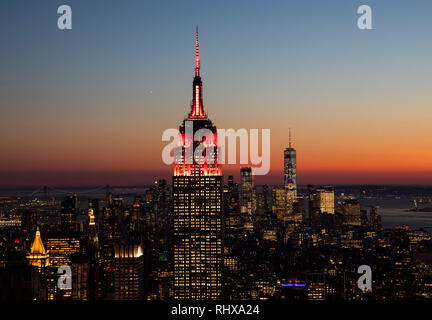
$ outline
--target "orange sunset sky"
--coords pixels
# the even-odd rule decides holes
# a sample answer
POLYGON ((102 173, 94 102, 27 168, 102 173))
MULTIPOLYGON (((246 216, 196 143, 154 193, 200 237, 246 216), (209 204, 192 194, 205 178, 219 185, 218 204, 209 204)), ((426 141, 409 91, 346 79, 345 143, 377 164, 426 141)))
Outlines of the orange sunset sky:
MULTIPOLYGON (((143 185, 160 178, 171 179, 172 168, 162 163, 161 152, 166 143, 161 140, 162 132, 169 128, 177 128, 189 111, 192 89, 194 54, 194 28, 197 23, 200 29, 200 48, 205 110, 217 128, 271 129, 271 173, 256 178, 257 183, 283 184, 283 151, 288 145, 288 127, 292 129, 293 145, 297 150, 298 183, 306 184, 432 184, 432 110, 430 18, 431 4, 425 1, 412 8, 398 3, 390 7, 379 1, 370 1, 374 12, 374 30, 360 31, 356 25, 356 3, 351 1, 328 4, 315 4, 313 10, 299 2, 276 1, 270 5, 261 1, 226 3, 193 1, 163 6, 154 2, 147 6, 138 1, 118 8, 118 2, 105 2, 103 11, 96 10, 98 4, 72 1, 75 17, 73 30, 65 34, 56 29, 47 4, 29 4, 30 8, 23 11, 11 2, 1 5, 0 33, 7 45, 0 55, 3 70, 0 76, 1 117, 0 122, 0 185, 143 185), (400 24, 401 17, 414 17, 405 24, 400 24)), ((223 166, 224 175, 233 174, 238 176, 239 166, 223 166)))

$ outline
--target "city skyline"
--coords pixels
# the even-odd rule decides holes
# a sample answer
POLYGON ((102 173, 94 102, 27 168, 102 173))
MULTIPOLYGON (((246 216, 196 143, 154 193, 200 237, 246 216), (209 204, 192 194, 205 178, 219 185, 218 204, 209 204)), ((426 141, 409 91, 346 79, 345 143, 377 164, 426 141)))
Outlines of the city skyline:
MULTIPOLYGON (((188 79, 193 62, 189 54, 193 45, 192 36, 196 23, 204 36, 203 62, 207 81, 206 102, 217 128, 271 128, 271 167, 269 175, 256 178, 256 184, 284 184, 279 174, 283 167, 282 151, 288 146, 288 128, 292 127, 294 148, 298 151, 297 168, 298 184, 430 184, 432 176, 431 129, 428 122, 430 96, 426 83, 432 66, 429 61, 430 46, 427 36, 428 13, 432 4, 419 0, 414 8, 397 1, 390 6, 376 1, 370 2, 374 10, 374 29, 364 33, 356 28, 356 2, 317 4, 314 10, 298 1, 287 4, 276 0, 267 5, 253 1, 231 4, 228 11, 226 4, 187 2, 181 5, 174 3, 166 11, 160 4, 131 2, 121 8, 114 2, 94 2, 88 6, 71 0, 74 11, 74 28, 67 34, 55 29, 56 13, 49 5, 26 3, 26 11, 18 3, 2 2, 1 34, 11 42, 0 55, 4 64, 0 87, 3 115, 0 120, 1 149, 0 166, 0 185, 137 185, 150 184, 158 177, 169 179, 172 170, 161 161, 162 142, 160 136, 165 129, 175 127, 179 116, 186 116, 191 98, 188 79), (398 21, 407 14, 416 14, 416 20, 404 25, 398 21), (255 24, 261 17, 266 19, 266 25, 255 24), (132 24, 123 24, 128 17, 132 24), (96 9, 104 6, 103 14, 96 9)), ((226 174, 238 176, 241 165, 224 165, 226 174)))
MULTIPOLYGON (((432 301, 432 151, 428 149, 432 131, 428 119, 428 51, 416 50, 430 46, 422 37, 423 14, 406 26, 388 27, 411 9, 397 5, 389 9, 382 4, 360 5, 354 1, 329 4, 274 0, 268 5, 255 0, 221 3, 188 1, 171 3, 168 10, 157 2, 129 2, 120 6, 117 2, 96 0, 85 6, 76 0, 58 7, 57 34, 43 20, 34 21, 34 16, 49 18, 48 5, 0 4, 0 36, 6 31, 9 46, 0 51, 0 63, 4 63, 4 74, 0 74, 0 94, 7 117, 0 118, 0 191, 0 300, 40 303, 85 301, 101 305, 115 301, 135 301, 146 313, 155 307, 159 316, 252 315, 266 318, 272 310, 284 314, 293 304, 303 310, 308 302, 392 303, 432 301), (10 29, 2 29, 2 6, 16 15, 18 6, 23 13, 10 29), (407 41, 412 41, 410 49, 397 47, 406 31, 407 41), (17 49, 31 43, 36 45, 21 52, 17 49)), ((432 9, 432 4, 421 3, 414 11, 432 9)))

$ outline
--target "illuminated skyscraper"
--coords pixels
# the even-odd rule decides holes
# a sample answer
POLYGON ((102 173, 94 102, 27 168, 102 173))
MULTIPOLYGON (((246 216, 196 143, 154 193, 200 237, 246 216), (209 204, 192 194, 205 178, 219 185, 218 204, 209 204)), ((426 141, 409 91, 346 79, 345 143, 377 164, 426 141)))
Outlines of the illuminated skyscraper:
POLYGON ((244 213, 253 211, 254 203, 254 187, 252 171, 251 167, 242 167, 240 173, 241 182, 240 189, 240 209, 242 213, 244 213))
POLYGON ((71 261, 73 255, 80 252, 80 235, 77 233, 52 233, 48 234, 47 239, 47 248, 50 253, 50 265, 57 267, 64 265, 69 265, 71 261))
POLYGON ((94 220, 98 228, 97 229, 98 232, 102 231, 101 226, 103 223, 102 210, 100 210, 99 201, 99 199, 89 199, 88 202, 88 208, 93 210, 94 220))
POLYGON ((281 219, 285 216, 287 215, 287 192, 285 188, 280 188, 274 187, 272 190, 272 207, 273 211, 279 219, 281 219))
POLYGON ((81 247, 80 240, 81 234, 74 232, 62 232, 58 233, 49 233, 47 236, 47 249, 50 254, 50 269, 48 273, 47 283, 48 291, 48 300, 67 299, 72 299, 72 290, 67 289, 63 290, 59 290, 57 283, 58 274, 57 273, 57 268, 61 266, 71 266, 73 256, 79 254, 81 247))
POLYGON ((196 41, 195 76, 193 82, 193 102, 191 106, 191 111, 180 127, 179 144, 175 151, 176 156, 173 181, 174 259, 174 297, 178 299, 194 299, 198 300, 219 299, 221 295, 223 259, 222 255, 223 197, 223 179, 222 172, 217 160, 217 133, 216 128, 208 118, 204 111, 200 67, 198 36, 198 31, 196 31, 196 41), (205 148, 199 157, 193 157, 194 152, 199 148, 204 146, 205 148))
POLYGON ((142 300, 144 297, 144 257, 141 245, 115 245, 114 250, 115 254, 114 259, 114 291, 115 289, 114 298, 116 300, 142 300))
POLYGON ((90 208, 88 211, 89 217, 88 236, 88 238, 89 246, 94 247, 96 251, 96 256, 98 256, 98 248, 99 242, 96 224, 95 219, 94 210, 90 208))
POLYGON ((317 188, 312 195, 312 214, 317 213, 321 213, 334 214, 335 212, 334 191, 333 187, 328 186, 320 188, 317 188))
POLYGON ((99 258, 100 254, 99 249, 99 242, 97 230, 98 230, 96 225, 95 220, 94 210, 90 208, 88 211, 89 212, 89 216, 88 237, 87 241, 88 269, 88 296, 90 300, 95 300, 98 296, 99 268, 99 258))
POLYGON ((44 267, 49 265, 49 255, 46 251, 43 244, 40 234, 39 227, 37 227, 36 235, 32 245, 30 253, 27 257, 28 258, 31 265, 39 267, 39 269, 44 268, 44 267))
POLYGON ((296 169, 296 150, 292 147, 291 138, 291 130, 289 130, 289 147, 285 149, 284 154, 284 183, 286 191, 286 195, 287 203, 286 205, 287 209, 287 213, 290 214, 293 212, 293 204, 296 199, 297 195, 296 169))

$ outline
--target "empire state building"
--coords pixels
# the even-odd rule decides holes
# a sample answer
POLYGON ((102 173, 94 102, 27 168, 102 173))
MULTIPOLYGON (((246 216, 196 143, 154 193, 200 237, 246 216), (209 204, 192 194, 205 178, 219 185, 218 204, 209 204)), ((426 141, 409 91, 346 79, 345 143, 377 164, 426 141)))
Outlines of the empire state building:
POLYGON ((179 128, 179 136, 174 169, 173 184, 174 255, 174 298, 181 299, 208 300, 221 298, 222 284, 223 249, 223 178, 221 169, 217 159, 217 133, 216 128, 208 118, 204 111, 202 85, 200 73, 200 65, 198 35, 198 29, 196 33, 195 58, 195 76, 193 80, 193 99, 190 112, 179 128), (196 156, 194 151, 203 147, 200 156, 196 156), (207 150, 216 150, 213 153, 207 150))

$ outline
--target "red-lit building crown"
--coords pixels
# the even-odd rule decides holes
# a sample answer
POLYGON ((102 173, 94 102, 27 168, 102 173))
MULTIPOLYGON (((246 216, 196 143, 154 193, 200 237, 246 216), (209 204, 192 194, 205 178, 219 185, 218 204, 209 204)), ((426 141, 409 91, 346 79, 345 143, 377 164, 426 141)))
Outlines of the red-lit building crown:
MULTIPOLYGON (((198 28, 196 31, 195 56, 195 76, 193 82, 193 101, 191 106, 191 110, 187 118, 183 122, 179 129, 180 133, 179 144, 176 154, 181 156, 176 157, 175 161, 174 176, 220 176, 222 173, 217 157, 218 152, 217 145, 217 132, 216 128, 208 118, 204 111, 202 89, 202 81, 200 75, 200 62, 199 53, 198 28), (192 154, 200 145, 214 149, 214 155, 211 156, 212 161, 203 160, 199 162, 193 157, 192 161, 187 162, 187 148, 192 147, 192 154), (208 129, 212 134, 201 138, 200 141, 194 141, 195 133, 201 129, 208 129)), ((206 156, 208 155, 205 150, 202 154, 206 156)))

